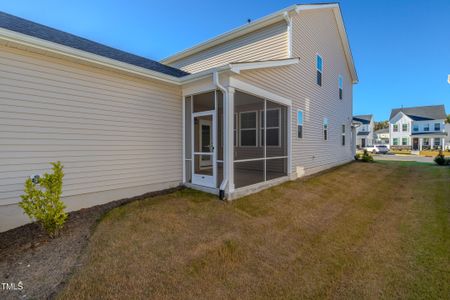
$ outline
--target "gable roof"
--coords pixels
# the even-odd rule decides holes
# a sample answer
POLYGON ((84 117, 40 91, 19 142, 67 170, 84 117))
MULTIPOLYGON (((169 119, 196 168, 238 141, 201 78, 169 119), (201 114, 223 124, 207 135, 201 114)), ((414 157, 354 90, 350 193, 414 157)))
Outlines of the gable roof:
POLYGON ((136 66, 153 71, 176 77, 180 77, 188 75, 189 73, 163 64, 159 62, 104 45, 75 35, 46 26, 21 18, 2 12, 0 12, 0 27, 8 30, 34 37, 51 42, 87 52, 136 66))
POLYGON ((372 113, 367 115, 357 115, 353 116, 353 120, 359 122, 361 122, 363 124, 370 124, 371 121, 373 117, 372 113))
POLYGON ((447 115, 446 114, 444 105, 435 105, 433 106, 424 106, 404 108, 400 108, 392 109, 390 119, 394 118, 400 111, 415 121, 426 120, 446 119, 447 115))
POLYGON ((213 38, 185 50, 179 52, 160 61, 161 63, 170 64, 176 61, 223 43, 247 34, 275 23, 286 19, 289 14, 294 12, 298 13, 302 11, 320 9, 332 9, 336 20, 341 40, 342 41, 346 58, 352 78, 353 83, 358 83, 358 78, 346 31, 339 4, 337 3, 318 3, 316 4, 296 4, 244 25, 213 38))

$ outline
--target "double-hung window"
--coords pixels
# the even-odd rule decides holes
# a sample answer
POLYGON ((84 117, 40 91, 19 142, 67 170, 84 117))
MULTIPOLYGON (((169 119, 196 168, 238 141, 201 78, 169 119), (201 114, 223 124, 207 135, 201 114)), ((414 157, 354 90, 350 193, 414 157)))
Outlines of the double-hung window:
POLYGON ((399 125, 395 124, 393 126, 393 132, 398 132, 398 126, 399 125))
POLYGON ((440 131, 440 123, 435 123, 434 126, 434 131, 440 131))
POLYGON ((267 120, 268 121, 264 122, 265 118, 264 117, 264 111, 260 111, 261 129, 261 135, 260 139, 262 148, 265 144, 265 135, 267 139, 267 146, 280 146, 281 132, 281 126, 280 128, 281 120, 281 112, 279 108, 274 108, 272 109, 267 109, 266 112, 267 120), (264 129, 266 123, 267 129, 266 136, 264 133, 264 129))
POLYGON ((414 132, 418 132, 419 130, 419 125, 418 124, 414 124, 413 126, 413 130, 414 132))
POLYGON ((342 146, 345 146, 346 140, 345 142, 346 134, 345 124, 343 124, 342 127, 342 146))
POLYGON ((323 120, 323 138, 325 141, 328 140, 328 120, 329 119, 325 118, 323 120))
POLYGON ((319 86, 322 86, 323 67, 323 62, 322 57, 318 54, 317 53, 316 60, 316 65, 317 77, 317 81, 316 81, 319 86))
POLYGON ((303 138, 303 111, 299 110, 297 112, 297 137, 299 138, 303 138))
POLYGON ((404 146, 408 145, 408 138, 407 137, 403 137, 402 140, 402 145, 404 146))
POLYGON ((240 146, 250 146, 257 147, 257 111, 250 111, 248 112, 240 112, 240 118, 239 122, 240 126, 239 133, 240 146))
POLYGON ((404 132, 408 131, 408 124, 402 124, 402 131, 404 132))
POLYGON ((398 144, 398 138, 393 138, 393 145, 397 146, 398 144))
POLYGON ((339 75, 338 78, 338 87, 339 91, 338 89, 339 99, 342 100, 343 98, 343 79, 341 75, 339 75))
POLYGON ((425 124, 424 127, 424 131, 428 132, 429 130, 429 124, 425 124))

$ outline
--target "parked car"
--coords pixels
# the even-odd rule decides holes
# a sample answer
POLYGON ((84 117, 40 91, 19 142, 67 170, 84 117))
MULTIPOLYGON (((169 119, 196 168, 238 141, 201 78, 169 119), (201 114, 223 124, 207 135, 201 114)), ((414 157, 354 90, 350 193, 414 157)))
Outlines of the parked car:
POLYGON ((367 151, 375 154, 384 154, 388 153, 389 149, 386 145, 372 145, 374 146, 369 146, 364 149, 367 150, 367 151))

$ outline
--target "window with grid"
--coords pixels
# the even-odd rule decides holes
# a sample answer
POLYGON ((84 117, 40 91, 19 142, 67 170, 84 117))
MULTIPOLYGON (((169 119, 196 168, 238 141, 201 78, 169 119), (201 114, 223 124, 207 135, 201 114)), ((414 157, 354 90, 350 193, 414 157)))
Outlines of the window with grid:
POLYGON ((251 111, 249 112, 240 112, 240 118, 239 122, 240 126, 239 133, 240 146, 257 147, 257 111, 251 111))
POLYGON ((281 138, 280 134, 281 130, 280 125, 281 122, 280 117, 280 109, 276 108, 274 109, 266 109, 267 123, 266 121, 267 128, 266 136, 264 133, 264 123, 265 125, 264 111, 260 111, 261 137, 260 135, 261 146, 265 146, 265 135, 267 139, 267 146, 280 146, 280 138, 281 138))
POLYGON ((297 112, 297 137, 299 138, 303 138, 303 111, 299 110, 297 112))
POLYGON ((339 91, 338 89, 339 99, 342 100, 343 98, 343 79, 341 75, 339 75, 338 80, 338 87, 339 91))
POLYGON ((323 138, 324 140, 328 140, 328 120, 329 119, 325 118, 323 120, 323 138))
POLYGON ((345 137, 346 139, 346 133, 345 124, 343 124, 342 127, 342 146, 345 146, 346 142, 345 137))

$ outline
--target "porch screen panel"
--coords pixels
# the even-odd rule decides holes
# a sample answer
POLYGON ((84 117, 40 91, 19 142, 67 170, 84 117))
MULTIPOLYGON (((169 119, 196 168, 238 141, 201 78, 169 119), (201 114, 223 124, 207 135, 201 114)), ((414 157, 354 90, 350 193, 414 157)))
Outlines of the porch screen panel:
POLYGON ((224 124, 223 98, 223 93, 219 90, 216 91, 217 107, 216 113, 217 117, 217 173, 217 188, 219 188, 222 182, 223 178, 223 157, 224 141, 224 137, 223 130, 225 125, 224 124))
POLYGON ((186 182, 191 182, 191 176, 192 174, 191 169, 192 147, 191 141, 192 141, 191 125, 192 103, 192 98, 193 97, 189 96, 185 98, 185 122, 184 126, 185 134, 185 174, 186 182))

